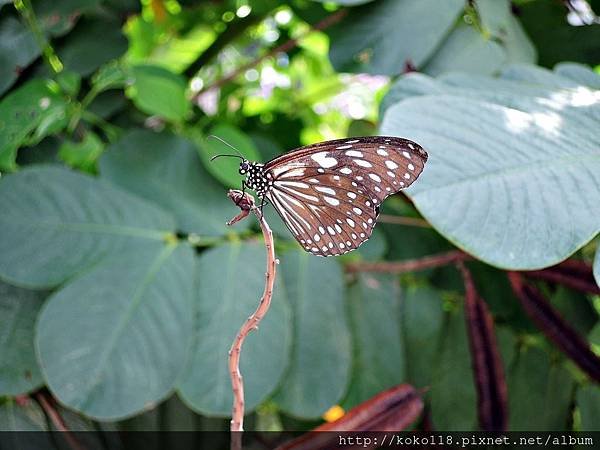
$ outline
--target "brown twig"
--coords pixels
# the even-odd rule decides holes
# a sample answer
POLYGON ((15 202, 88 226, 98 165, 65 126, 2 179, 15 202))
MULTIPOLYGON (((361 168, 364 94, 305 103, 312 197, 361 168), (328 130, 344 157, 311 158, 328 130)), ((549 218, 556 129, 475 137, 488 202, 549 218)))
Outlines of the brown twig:
POLYGON ((395 274, 423 270, 433 268, 449 264, 472 259, 471 256, 459 250, 453 250, 446 253, 424 257, 416 259, 410 260, 391 262, 361 262, 351 263, 345 266, 346 271, 350 273, 361 272, 370 272, 393 273, 395 274))
POLYGON ((267 256, 267 266, 265 287, 257 309, 243 324, 234 341, 229 352, 229 367, 232 384, 233 396, 232 418, 230 428, 232 433, 231 440, 231 450, 240 450, 244 416, 244 396, 243 379, 239 368, 239 364, 242 346, 245 339, 252 330, 258 329, 258 325, 269 309, 271 302, 276 272, 276 262, 274 249, 273 234, 262 213, 256 206, 252 196, 237 190, 229 190, 228 197, 239 206, 242 211, 226 224, 230 225, 246 217, 251 210, 257 217, 264 237, 267 256))
POLYGON ((43 391, 39 391, 34 394, 35 399, 54 426, 56 430, 62 433, 69 446, 74 450, 84 450, 84 448, 71 433, 62 417, 56 408, 55 408, 53 399, 49 399, 43 391))
POLYGON ((207 86, 201 90, 194 96, 194 100, 207 91, 218 88, 234 79, 244 72, 254 67, 264 60, 277 54, 287 52, 296 47, 301 40, 313 32, 323 30, 340 21, 347 13, 347 9, 341 9, 326 17, 315 25, 309 30, 298 37, 290 39, 266 53, 239 67, 229 74, 217 80, 213 83, 207 86))
POLYGON ((558 265, 541 270, 524 272, 524 275, 530 278, 537 278, 552 283, 561 284, 575 290, 596 295, 600 295, 600 287, 596 283, 591 265, 581 260, 573 259, 568 259, 558 265))
POLYGON ((401 225, 418 227, 427 228, 431 228, 431 225, 424 219, 409 217, 392 215, 382 214, 378 216, 378 222, 384 223, 401 225))

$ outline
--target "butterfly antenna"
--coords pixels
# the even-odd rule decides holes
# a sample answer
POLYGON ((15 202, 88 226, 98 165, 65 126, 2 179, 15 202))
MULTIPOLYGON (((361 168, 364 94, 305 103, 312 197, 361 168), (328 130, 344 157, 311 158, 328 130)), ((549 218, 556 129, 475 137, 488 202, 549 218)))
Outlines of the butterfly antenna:
POLYGON ((225 154, 217 155, 211 158, 211 161, 219 157, 224 156, 238 157, 243 160, 246 158, 233 146, 221 138, 215 135, 210 135, 206 137, 208 138, 213 138, 218 140, 232 149, 237 153, 237 155, 225 154))
POLYGON ((235 157, 239 158, 243 160, 246 159, 241 156, 233 154, 220 154, 213 156, 210 160, 211 162, 216 159, 220 157, 235 157))

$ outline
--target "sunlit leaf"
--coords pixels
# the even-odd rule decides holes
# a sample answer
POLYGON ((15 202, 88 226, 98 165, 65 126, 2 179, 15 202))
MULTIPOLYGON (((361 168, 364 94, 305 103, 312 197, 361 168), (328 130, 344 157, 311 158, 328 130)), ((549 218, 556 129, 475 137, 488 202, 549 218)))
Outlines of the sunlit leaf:
POLYGON ((59 150, 59 155, 60 159, 70 166, 88 172, 93 172, 97 160, 104 150, 104 144, 97 135, 88 131, 81 142, 64 141, 59 150))
MULTIPOLYGON (((467 87, 449 88, 449 95, 425 95, 409 98, 393 105, 386 112, 381 129, 381 133, 407 137, 420 143, 429 153, 429 160, 421 178, 407 190, 418 209, 439 232, 452 242, 490 264, 505 268, 530 269, 553 265, 563 260, 591 239, 600 229, 596 216, 600 215, 600 156, 597 150, 600 140, 594 130, 600 126, 600 112, 593 92, 586 88, 546 88, 540 83, 575 84, 567 79, 527 66, 519 66, 503 72, 504 80, 486 79, 490 88, 497 83, 498 90, 485 95, 479 87, 471 88, 472 94, 462 95, 467 87), (512 95, 510 86, 524 85, 512 95), (485 100, 473 100, 475 93, 482 95, 485 100), (529 87, 533 80, 540 85, 529 87), (546 96, 532 95, 542 91, 546 96), (475 125, 471 117, 479 117, 475 125), (527 83, 515 83, 526 79, 527 83)), ((485 77, 462 76, 469 79, 485 81, 485 77)))
MULTIPOLYGON (((184 402, 196 410, 210 416, 228 416, 231 412, 233 399, 227 354, 239 329, 258 306, 264 287, 264 271, 265 251, 262 245, 237 243, 222 246, 208 251, 199 258, 197 267, 198 287, 195 303, 197 318, 195 336, 196 341, 190 361, 179 385, 179 392, 184 402)), ((240 369, 244 382, 246 412, 250 412, 277 387, 289 362, 292 333, 291 316, 279 273, 272 299, 271 307, 256 331, 250 334, 242 349, 240 369)))
POLYGON ((108 258, 67 285, 50 298, 41 313, 37 324, 36 343, 44 374, 50 389, 63 404, 94 418, 112 420, 129 416, 149 407, 167 396, 186 362, 192 341, 194 270, 193 251, 185 245, 166 245, 156 242, 145 247, 108 258))
POLYGON ((64 120, 66 116, 65 109, 66 105, 63 99, 49 88, 46 82, 36 79, 25 84, 12 92, 0 101, 0 169, 9 170, 14 170, 17 149, 22 146, 32 133, 36 133, 36 139, 40 140, 47 131, 52 130, 52 125, 58 120, 64 120))

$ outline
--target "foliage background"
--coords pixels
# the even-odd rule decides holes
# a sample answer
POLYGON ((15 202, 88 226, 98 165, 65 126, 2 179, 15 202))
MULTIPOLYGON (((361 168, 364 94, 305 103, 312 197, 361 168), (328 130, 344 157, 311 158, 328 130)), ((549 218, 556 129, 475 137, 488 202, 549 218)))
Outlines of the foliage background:
MULTIPOLYGON (((264 251, 255 225, 249 219, 228 230, 223 223, 237 212, 225 196, 226 188, 240 186, 235 160, 209 164, 210 156, 229 150, 207 134, 221 136, 252 160, 265 160, 300 145, 345 136, 388 134, 414 138, 430 152, 428 167, 407 195, 387 199, 381 223, 367 244, 345 257, 321 259, 303 253, 273 212, 269 213, 281 262, 273 306, 259 332, 252 334, 241 357, 249 412, 246 429, 311 429, 334 404, 349 409, 386 388, 404 382, 423 387, 432 425, 439 430, 477 430, 477 402, 463 310, 464 286, 453 265, 399 275, 344 271, 349 264, 417 259, 459 247, 476 257, 468 265, 493 317, 508 387, 510 430, 600 430, 600 390, 580 368, 562 354, 524 314, 502 270, 544 269, 572 257, 593 264, 600 222, 600 78, 592 68, 600 62, 600 28, 586 9, 570 12, 566 2, 543 0, 464 0, 287 1, 90 0, 18 1, 13 4, 0 0, 0 352, 0 430, 53 428, 40 401, 50 393, 70 429, 226 429, 232 400, 225 356, 238 327, 254 308, 263 286, 264 251)), ((600 350, 600 297, 555 284, 536 281, 537 287, 597 354, 600 350)), ((595 276, 600 281, 600 256, 595 257, 595 276)))

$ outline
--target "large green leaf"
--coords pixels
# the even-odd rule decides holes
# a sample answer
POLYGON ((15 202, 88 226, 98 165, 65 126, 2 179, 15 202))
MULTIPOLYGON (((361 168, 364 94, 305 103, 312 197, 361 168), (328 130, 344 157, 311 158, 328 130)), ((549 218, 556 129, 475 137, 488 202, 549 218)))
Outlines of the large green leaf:
POLYGON ((292 251, 282 255, 280 268, 286 284, 286 289, 294 311, 294 342, 291 365, 275 399, 283 411, 297 417, 316 418, 339 401, 349 380, 351 360, 350 337, 346 320, 343 299, 343 275, 336 261, 332 258, 317 258, 302 251, 292 251))
POLYGON ((404 291, 401 314, 403 337, 406 349, 406 368, 408 381, 416 387, 423 388, 430 386, 433 376, 432 365, 438 355, 444 338, 442 334, 444 322, 444 313, 442 307, 442 299, 439 291, 426 286, 415 286, 404 291))
POLYGON ((552 363, 548 354, 538 348, 528 348, 522 350, 517 357, 517 361, 511 368, 507 375, 509 399, 509 426, 511 431, 548 430, 562 430, 566 429, 571 404, 574 381, 569 371, 561 365, 552 363))
POLYGON ((18 77, 20 72, 39 56, 41 52, 31 32, 16 19, 7 15, 0 20, 0 95, 6 91, 14 82, 18 77))
POLYGON ((365 72, 379 74, 393 75, 403 72, 407 63, 420 68, 440 44, 465 5, 464 0, 449 0, 442 2, 434 0, 380 0, 373 3, 351 9, 346 17, 329 31, 331 43, 330 58, 337 71, 365 72))
POLYGON ((59 95, 49 88, 45 81, 37 79, 31 81, 15 90, 0 101, 0 170, 12 170, 16 168, 15 161, 17 149, 34 133, 36 139, 40 139, 52 129, 56 122, 65 119, 65 102, 59 95))
POLYGON ((440 353, 431 361, 436 361, 431 381, 431 403, 432 421, 435 427, 441 431, 456 431, 473 429, 476 422, 476 394, 473 382, 473 376, 464 316, 462 310, 456 310, 449 314, 442 340, 440 353))
POLYGON ((0 281, 0 395, 16 395, 26 393, 41 385, 43 381, 35 355, 33 331, 38 312, 41 307, 45 292, 31 291, 11 286, 0 281))
POLYGON ((443 43, 426 64, 422 71, 434 75, 452 71, 463 71, 482 74, 492 74, 498 71, 507 58, 506 53, 502 46, 492 39, 487 38, 473 27, 463 25, 454 29, 443 43))
POLYGON ((156 115, 169 121, 178 122, 182 122, 191 108, 191 104, 186 95, 186 84, 184 78, 161 67, 146 65, 140 65, 132 68, 133 82, 132 86, 128 89, 128 95, 139 109, 147 114, 156 115))
MULTIPOLYGON (((563 260, 591 239, 600 229, 597 218, 600 214, 600 137, 595 131, 600 125, 600 110, 596 92, 550 72, 527 66, 518 66, 505 71, 501 80, 466 75, 444 78, 441 84, 419 78, 427 83, 412 83, 412 93, 422 94, 394 104, 387 109, 381 128, 382 134, 403 136, 416 140, 428 150, 430 157, 422 176, 408 191, 418 209, 438 231, 455 244, 490 264, 505 268, 530 269, 553 265, 563 260), (431 89, 443 92, 436 95, 424 95, 431 89)), ((407 93, 400 90, 392 95, 406 98, 407 93)))
MULTIPOLYGON (((103 177, 138 195, 156 203, 172 213, 176 219, 178 229, 184 232, 215 236, 224 234, 227 229, 225 222, 236 213, 236 209, 227 197, 225 189, 210 176, 202 166, 195 147, 190 141, 168 133, 155 133, 148 131, 132 130, 109 148, 100 161, 100 172, 103 177)), ((237 225, 236 229, 242 228, 251 222, 247 220, 237 225)))
POLYGON ((60 290, 50 298, 41 312, 37 326, 36 344, 43 371, 49 387, 62 403, 91 417, 106 420, 113 420, 135 414, 163 399, 171 390, 187 359, 192 341, 194 274, 193 251, 185 245, 155 243, 105 260, 60 290))
MULTIPOLYGON (((199 283, 196 306, 198 318, 195 336, 196 342, 188 367, 180 380, 179 391, 182 399, 193 408, 207 415, 227 416, 231 413, 233 399, 228 364, 228 351, 242 325, 258 306, 264 286, 264 271, 265 251, 263 245, 235 243, 221 246, 206 252, 199 258, 197 271, 199 283)), ((276 388, 288 364, 291 339, 291 314, 281 284, 281 272, 273 294, 271 308, 255 332, 251 333, 242 349, 240 369, 244 382, 246 411, 250 412, 276 388)))
POLYGON ((345 407, 351 408, 384 390, 405 380, 405 358, 400 323, 400 295, 397 277, 390 275, 361 274, 358 278, 356 285, 350 289, 349 308, 354 341, 353 375, 346 398, 344 402, 345 407))
POLYGON ((0 182, 0 251, 0 277, 24 286, 35 287, 47 287, 57 285, 76 274, 84 271, 110 254, 130 251, 163 241, 168 232, 174 231, 173 219, 162 210, 107 183, 64 169, 52 166, 36 166, 2 178, 0 182))

